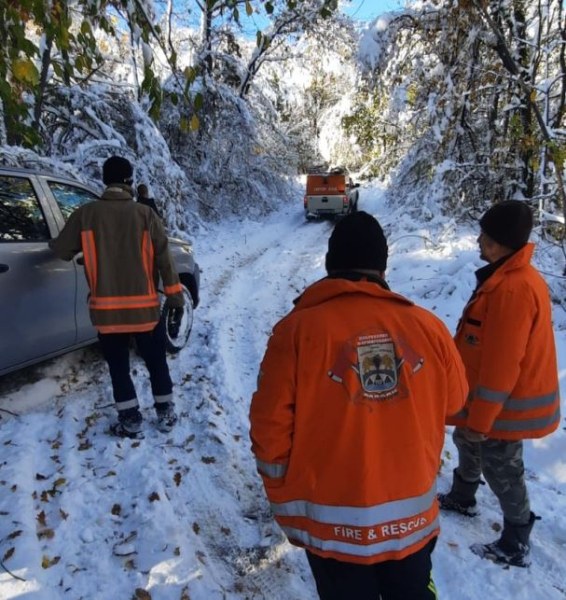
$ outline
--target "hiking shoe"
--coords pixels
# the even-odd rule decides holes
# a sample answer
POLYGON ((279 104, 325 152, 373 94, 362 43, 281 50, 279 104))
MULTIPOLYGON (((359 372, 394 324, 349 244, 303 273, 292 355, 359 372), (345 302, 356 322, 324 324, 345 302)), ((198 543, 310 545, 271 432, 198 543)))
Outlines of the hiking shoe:
POLYGON ((163 433, 167 433, 171 431, 175 425, 178 419, 173 406, 168 406, 165 410, 157 411, 157 429, 163 433))
POLYGON ((110 427, 110 433, 115 436, 118 437, 134 439, 143 439, 143 434, 141 429, 142 427, 142 421, 137 422, 127 421, 119 421, 110 427))
POLYGON ((512 551, 505 551, 500 544, 500 540, 487 544, 473 544, 470 548, 473 553, 483 558, 485 558, 497 564, 509 566, 513 566, 525 568, 530 566, 530 562, 527 558, 530 550, 528 546, 521 544, 512 551))
POLYGON ((476 507, 476 503, 475 499, 472 504, 464 504, 457 501, 450 497, 450 494, 437 494, 440 509, 446 511, 455 512, 468 517, 475 517, 479 512, 476 507))

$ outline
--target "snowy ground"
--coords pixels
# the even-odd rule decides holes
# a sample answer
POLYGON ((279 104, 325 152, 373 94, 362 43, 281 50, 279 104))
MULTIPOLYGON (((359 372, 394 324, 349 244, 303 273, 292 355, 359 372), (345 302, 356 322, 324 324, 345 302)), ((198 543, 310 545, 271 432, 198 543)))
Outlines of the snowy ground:
MULTIPOLYGON (((271 327, 306 285, 324 275, 324 257, 331 224, 304 222, 299 200, 263 221, 229 221, 199 234, 194 245, 202 270, 202 304, 196 311, 190 346, 170 361, 181 420, 175 431, 166 435, 154 431, 149 387, 142 364, 134 359, 139 396, 147 419, 144 439, 137 441, 112 439, 105 433, 114 416, 107 373, 96 348, 74 353, 0 380, 0 516, 0 598, 21 600, 84 599, 214 600, 225 599, 308 600, 317 598, 303 553, 286 543, 271 519, 249 448, 247 414, 258 368, 271 327)), ((470 553, 469 544, 495 539, 501 517, 494 497, 485 485, 478 496, 482 514, 473 520, 443 514, 441 538, 434 555, 434 574, 440 598, 451 600, 549 600, 566 598, 566 433, 563 420, 560 430, 546 440, 526 443, 526 462, 533 509, 543 517, 534 528, 531 568, 505 570, 470 553)), ((439 314, 452 330, 474 284, 473 270, 480 266, 473 228, 433 214, 427 224, 417 223, 408 209, 387 207, 378 188, 361 189, 360 208, 378 216, 391 241, 388 280, 392 288, 439 314)), ((566 313, 557 305, 554 313, 562 383, 566 375, 566 313)), ((447 489, 455 460, 454 447, 448 434, 438 489, 447 489)), ((545 272, 560 274, 553 249, 542 245, 535 256, 545 272)))

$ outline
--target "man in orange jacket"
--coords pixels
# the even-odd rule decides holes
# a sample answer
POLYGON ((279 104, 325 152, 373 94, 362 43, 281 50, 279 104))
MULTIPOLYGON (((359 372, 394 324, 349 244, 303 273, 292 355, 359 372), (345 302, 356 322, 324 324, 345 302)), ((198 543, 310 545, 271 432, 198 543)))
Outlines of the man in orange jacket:
POLYGON ((137 437, 141 435, 142 419, 135 388, 130 375, 129 355, 130 337, 135 337, 138 349, 149 372, 159 430, 170 431, 177 419, 172 398, 172 384, 166 358, 166 339, 165 326, 160 317, 160 303, 157 289, 160 277, 169 304, 178 322, 182 317, 184 303, 181 284, 168 248, 168 238, 158 216, 148 207, 133 201, 133 167, 127 159, 113 155, 103 164, 103 181, 107 186, 100 199, 83 205, 72 213, 58 237, 49 244, 62 260, 70 260, 79 252, 83 252, 85 272, 90 287, 89 306, 91 319, 98 332, 101 348, 109 367, 119 422, 110 428, 112 433, 124 437, 137 437))
POLYGON ((444 419, 462 408, 467 392, 464 368, 449 331, 435 316, 390 290, 384 279, 388 252, 385 236, 377 220, 365 212, 356 212, 338 222, 330 238, 326 258, 327 277, 306 288, 293 310, 274 327, 261 367, 258 388, 253 397, 250 411, 252 448, 274 516, 291 543, 305 548, 321 600, 374 600, 379 597, 403 600, 424 600, 436 597, 431 571, 431 555, 439 530, 435 485, 444 439, 444 419))
POLYGON ((459 455, 459 466, 454 470, 452 487, 448 493, 439 495, 441 508, 470 516, 477 514, 475 497, 482 473, 500 502, 504 518, 504 524, 501 538, 490 544, 471 546, 474 553, 499 563, 522 567, 527 566, 530 547, 530 535, 536 516, 531 510, 524 477, 523 439, 545 437, 559 426, 560 418, 560 402, 554 338, 551 317, 551 303, 546 283, 530 262, 535 245, 527 243, 532 227, 532 215, 528 206, 522 201, 506 201, 492 206, 480 220, 481 231, 478 241, 482 259, 490 263, 476 272, 477 286, 462 315, 455 338, 456 343, 465 364, 470 392, 465 409, 446 422, 456 426, 453 436, 459 455))

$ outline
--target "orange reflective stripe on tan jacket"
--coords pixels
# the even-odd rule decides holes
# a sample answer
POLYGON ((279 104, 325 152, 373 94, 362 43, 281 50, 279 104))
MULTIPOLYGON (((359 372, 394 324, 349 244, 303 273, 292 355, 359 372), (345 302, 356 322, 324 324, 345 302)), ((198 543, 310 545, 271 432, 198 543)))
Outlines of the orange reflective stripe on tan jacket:
POLYGON ((253 397, 250 412, 252 448, 274 515, 291 542, 320 555, 363 564, 403 558, 417 551, 438 533, 438 512, 435 485, 444 438, 445 416, 457 412, 463 405, 467 391, 464 368, 449 332, 434 315, 372 282, 324 278, 307 289, 292 312, 275 326, 262 362, 258 388, 253 397))
POLYGON ((475 295, 465 308, 455 338, 456 343, 465 364, 470 391, 466 407, 457 415, 448 419, 449 424, 469 427, 492 438, 514 440, 543 437, 556 429, 560 421, 559 388, 550 298, 546 283, 530 262, 534 248, 534 244, 528 244, 508 259, 479 287, 475 295))
POLYGON ((115 185, 107 188, 99 201, 90 202, 76 210, 70 217, 57 239, 50 244, 59 257, 69 261, 78 251, 83 251, 85 272, 90 289, 89 304, 91 320, 100 333, 115 333, 149 331, 154 328, 160 317, 160 303, 157 290, 158 280, 162 279, 165 294, 174 299, 178 306, 183 306, 182 288, 168 249, 168 240, 160 220, 150 208, 133 201, 130 190, 127 186, 115 185))

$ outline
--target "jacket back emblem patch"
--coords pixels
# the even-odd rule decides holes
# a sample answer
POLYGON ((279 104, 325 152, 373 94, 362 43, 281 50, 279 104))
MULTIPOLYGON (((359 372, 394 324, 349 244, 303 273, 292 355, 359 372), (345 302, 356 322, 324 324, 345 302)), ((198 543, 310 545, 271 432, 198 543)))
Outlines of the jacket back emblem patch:
POLYGON ((346 389, 351 400, 356 401, 371 401, 405 397, 407 392, 400 379, 401 367, 406 364, 411 374, 415 374, 422 368, 424 361, 420 355, 416 352, 402 339, 394 340, 387 332, 361 334, 343 344, 332 367, 328 372, 328 376, 334 381, 343 385, 346 389))
POLYGON ((357 350, 358 360, 358 370, 364 391, 370 394, 381 394, 390 392, 396 388, 398 380, 397 363, 395 353, 395 346, 391 340, 385 341, 370 340, 358 346, 357 350))

